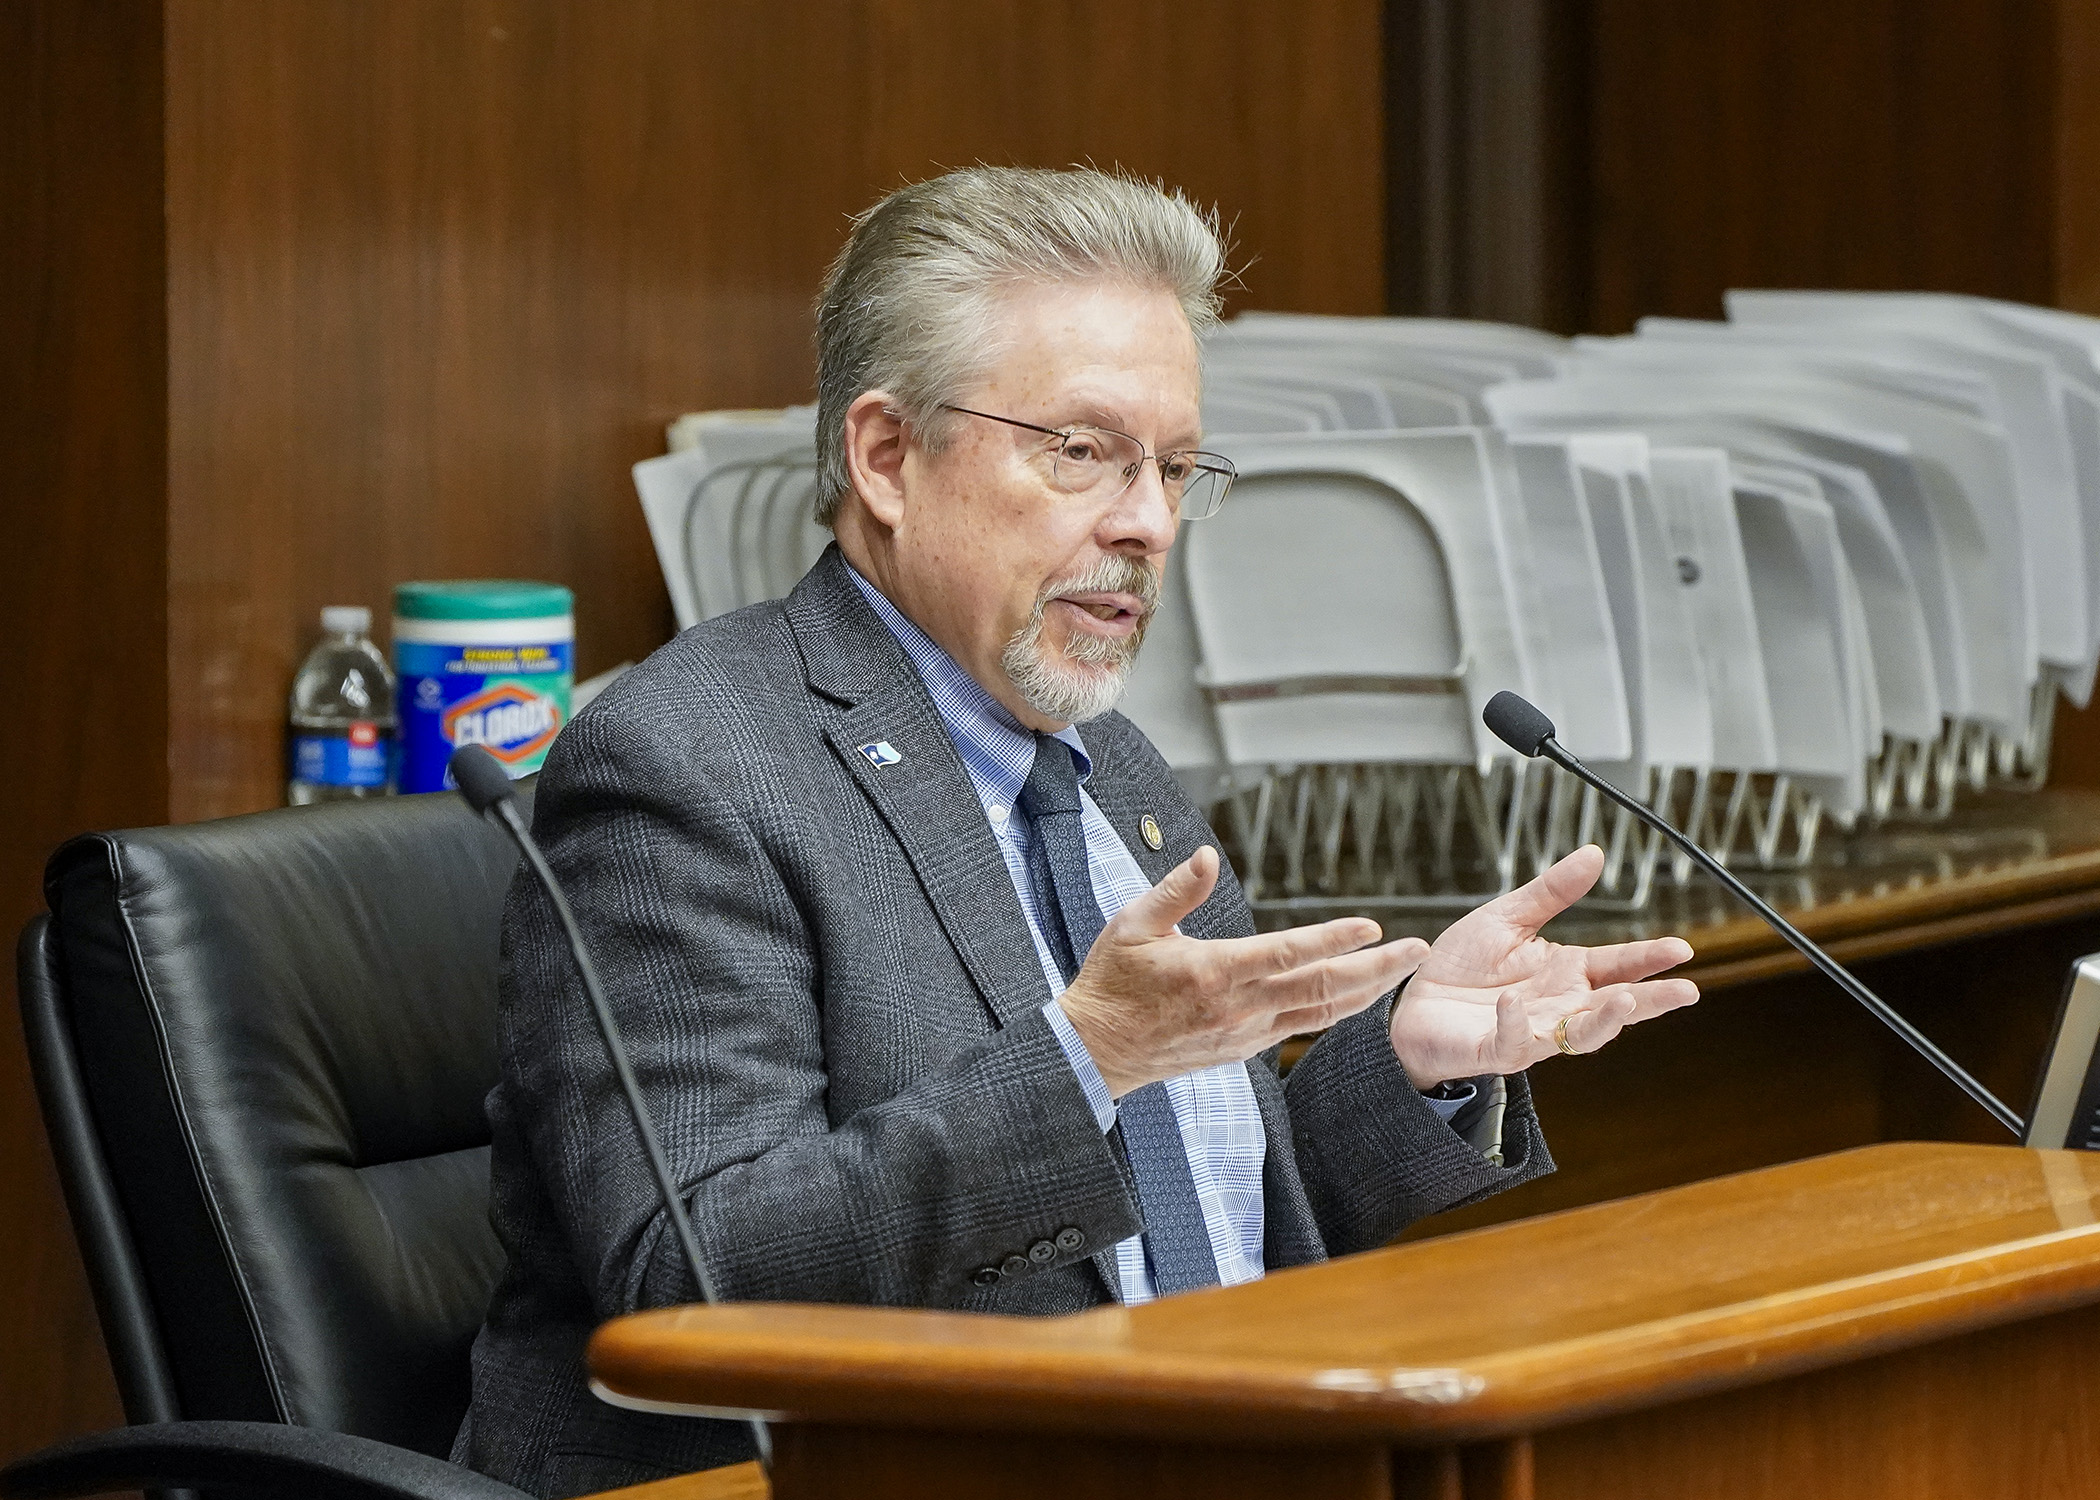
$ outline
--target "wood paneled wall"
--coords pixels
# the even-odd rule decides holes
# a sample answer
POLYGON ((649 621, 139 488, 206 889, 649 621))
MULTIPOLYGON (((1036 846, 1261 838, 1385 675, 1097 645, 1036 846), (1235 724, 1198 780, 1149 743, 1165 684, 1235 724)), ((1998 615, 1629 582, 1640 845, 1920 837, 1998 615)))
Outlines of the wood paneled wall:
MULTIPOLYGON (((0 930, 11 940, 41 903, 38 873, 49 850, 84 827, 160 823, 167 817, 165 245, 160 214, 162 63, 158 7, 138 0, 83 6, 60 0, 0 4, 0 692, 8 711, 7 753, 0 757, 0 930)), ((13 1021, 0 1023, 0 1381, 0 1459, 57 1434, 107 1425, 120 1415, 13 1021)))
POLYGON ((1728 286, 1951 290, 2100 312, 2100 9, 2080 0, 1699 0, 1389 0, 1389 282, 1394 310, 1536 322, 1566 332, 1623 333, 1643 314, 1717 318, 1728 286))
POLYGON ((2056 300, 2056 0, 1708 0, 1693 6, 1662 0, 1590 0, 1590 282, 1583 319, 1591 332, 1624 332, 1642 314, 1720 317, 1720 292, 1731 285, 1954 290, 2047 304, 2056 300))
POLYGON ((672 618, 626 471, 662 447, 664 422, 685 409, 787 403, 813 393, 810 301, 851 215, 899 182, 972 161, 1123 164, 1223 207, 1248 263, 1240 304, 1371 313, 1383 305, 1379 10, 1372 0, 1298 8, 1235 0, 1185 27, 1185 7, 1164 3, 704 4, 187 0, 168 8, 169 567, 172 812, 179 820, 249 810, 281 799, 283 690, 322 603, 369 602, 383 620, 391 583, 408 577, 516 575, 564 580, 578 590, 580 673, 640 657, 670 637, 672 618))
MULTIPOLYGON (((0 917, 11 930, 35 907, 41 859, 75 830, 266 807, 280 797, 282 695, 323 603, 367 601, 383 616, 391 583, 412 576, 518 573, 577 587, 582 671, 641 656, 669 635, 671 618, 626 473, 682 409, 801 400, 810 393, 809 298, 852 213, 901 180, 971 161, 1123 163, 1223 207, 1247 267, 1236 305, 1345 312, 1440 311, 1612 330, 1649 311, 1713 316, 1727 284, 1936 285, 2100 310, 2100 18, 2086 0, 1341 0, 1291 7, 1245 0, 104 0, 12 0, 0 13, 0 476, 5 501, 0 682, 17 717, 0 803, 0 917)), ((114 1406, 13 1043, 0 1047, 0 1278, 18 1294, 0 1329, 0 1455, 113 1418, 114 1406)), ((2100 731, 2069 723, 2058 749, 2066 774, 2100 779, 2100 731)))
MULTIPOLYGON (((0 428, 7 700, 21 717, 0 792, 0 919, 11 934, 37 906, 41 861, 70 832, 249 811, 282 799, 284 693, 324 603, 367 602, 384 622, 392 583, 409 577, 526 575, 577 588, 581 672, 641 657, 671 635, 672 618, 627 472, 682 410, 807 400, 813 390, 810 303, 851 215, 900 182, 971 162, 1116 164, 1175 183, 1231 220, 1245 272, 1235 305, 1362 313, 1383 307, 1383 170, 1379 0, 1281 8, 1258 0, 854 0, 132 0, 93 5, 24 0, 0 7, 0 428)), ((0 1458, 117 1415, 11 1027, 0 1061, 0 1280, 17 1294, 0 1326, 0 1458)))

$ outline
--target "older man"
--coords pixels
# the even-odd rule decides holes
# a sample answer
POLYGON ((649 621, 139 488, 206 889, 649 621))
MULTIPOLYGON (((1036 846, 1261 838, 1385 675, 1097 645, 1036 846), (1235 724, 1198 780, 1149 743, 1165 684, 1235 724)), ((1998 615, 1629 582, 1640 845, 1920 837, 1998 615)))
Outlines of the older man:
MULTIPOLYGON (((561 734, 541 779, 535 827, 575 904, 724 1296, 1050 1314, 1215 1285, 1384 1243, 1410 1221, 1551 1170, 1522 1070, 1557 1051, 1594 1051, 1627 1024, 1696 998, 1689 982, 1649 977, 1690 955, 1675 938, 1587 951, 1542 941, 1537 929, 1591 886, 1602 858, 1590 849, 1455 924, 1432 948, 1355 918, 1260 937, 1204 820, 1140 732, 1110 710, 1138 649, 1178 525, 1222 501, 1231 465, 1201 450, 1198 335, 1214 322, 1221 251, 1212 224, 1177 196, 1104 173, 972 169, 899 191, 862 218, 832 270, 819 311, 821 514, 838 541, 788 598, 704 623, 649 658, 561 734), (1274 1064, 1283 1037, 1324 1031, 1284 1082, 1274 1064)), ((745 1456, 739 1426, 618 1411, 588 1394, 582 1345, 603 1318, 696 1295, 628 1126, 549 909, 529 880, 514 887, 505 924, 501 1085, 492 1093, 494 1217, 510 1261, 475 1351, 473 1407, 459 1453, 476 1467, 544 1495, 605 1488, 745 1456)))

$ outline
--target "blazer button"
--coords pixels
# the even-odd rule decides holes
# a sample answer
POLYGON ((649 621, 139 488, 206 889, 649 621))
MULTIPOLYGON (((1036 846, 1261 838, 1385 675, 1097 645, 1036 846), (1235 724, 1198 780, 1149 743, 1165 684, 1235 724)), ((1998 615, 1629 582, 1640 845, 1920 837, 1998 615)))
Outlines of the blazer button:
POLYGON ((1052 1241, 1045 1239, 1037 1242, 1030 1247, 1029 1259, 1038 1265, 1046 1265, 1057 1257, 1057 1248, 1052 1241))
POLYGON ((1006 1258, 1001 1264, 1000 1271, 1005 1276, 1016 1276, 1031 1270, 1031 1262, 1025 1257, 1017 1253, 1006 1258))
POLYGON ((1055 1238, 1055 1245, 1057 1249, 1068 1253, 1076 1251, 1083 1247, 1086 1241, 1084 1233, 1075 1227, 1066 1227, 1058 1232, 1055 1238))
POLYGON ((1001 1278, 1001 1273, 998 1268, 991 1266, 984 1266, 973 1272, 970 1279, 972 1283, 980 1287, 988 1287, 996 1284, 1001 1278))

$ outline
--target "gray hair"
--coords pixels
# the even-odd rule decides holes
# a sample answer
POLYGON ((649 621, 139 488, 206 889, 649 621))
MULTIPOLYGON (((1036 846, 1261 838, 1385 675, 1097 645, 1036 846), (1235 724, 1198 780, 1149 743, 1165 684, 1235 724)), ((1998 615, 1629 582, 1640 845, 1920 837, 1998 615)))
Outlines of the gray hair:
POLYGON ((923 449, 938 453, 959 420, 939 408, 955 400, 1004 352, 996 340, 998 294, 1012 286, 1108 279, 1171 291, 1198 337, 1217 324, 1224 253, 1215 211, 1199 210, 1180 193, 1132 176, 1083 168, 1056 170, 981 166, 952 172, 895 191, 858 217, 847 243, 828 271, 817 307, 818 382, 816 519, 831 526, 850 483, 843 450, 846 408, 869 389, 887 391, 923 449))

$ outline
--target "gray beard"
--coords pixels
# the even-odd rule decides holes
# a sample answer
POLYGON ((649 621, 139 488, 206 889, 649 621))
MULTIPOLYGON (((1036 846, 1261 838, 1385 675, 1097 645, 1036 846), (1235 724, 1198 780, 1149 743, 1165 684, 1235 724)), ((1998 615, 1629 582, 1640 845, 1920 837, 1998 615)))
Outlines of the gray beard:
POLYGON ((1121 696, 1158 601, 1159 581, 1151 569, 1125 558, 1111 556, 1078 580, 1053 583, 1038 597, 1029 621, 1009 640, 1002 654, 1002 667, 1024 702, 1045 718, 1062 723, 1082 723, 1110 711, 1121 696), (1074 636, 1060 653, 1043 638, 1047 606, 1064 592, 1131 592, 1142 600, 1146 608, 1135 632, 1119 640, 1086 635, 1074 636))

